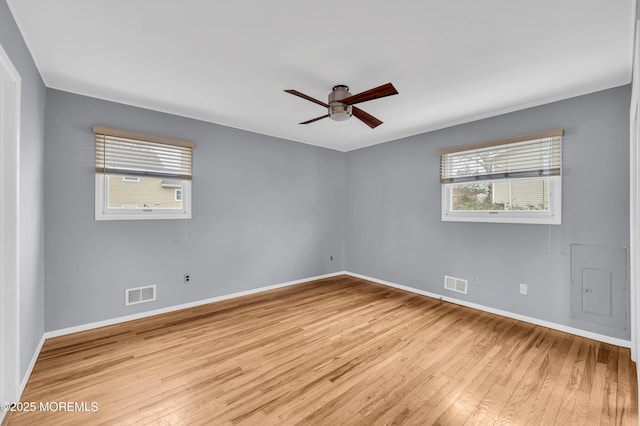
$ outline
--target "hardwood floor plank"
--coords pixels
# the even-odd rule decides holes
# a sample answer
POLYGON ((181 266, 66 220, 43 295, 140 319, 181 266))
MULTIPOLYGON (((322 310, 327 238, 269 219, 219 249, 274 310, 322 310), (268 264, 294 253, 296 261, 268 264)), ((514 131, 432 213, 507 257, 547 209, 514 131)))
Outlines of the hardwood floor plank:
POLYGON ((496 422, 498 424, 523 424, 536 400, 536 398, 547 378, 549 373, 549 366, 552 361, 550 357, 551 350, 556 339, 553 333, 543 333, 536 341, 533 347, 529 350, 533 355, 532 362, 522 376, 517 376, 511 381, 516 385, 507 391, 508 398, 496 422))
POLYGON ((547 407, 554 403, 553 395, 561 376, 563 367, 571 350, 573 339, 567 339, 563 332, 551 331, 556 336, 556 340, 550 350, 545 356, 546 370, 546 374, 540 385, 533 405, 532 405, 526 418, 522 418, 522 423, 526 425, 544 424, 544 414, 547 407))
POLYGON ((567 355, 564 359, 561 370, 554 384, 543 412, 539 423, 540 425, 553 424, 558 424, 558 415, 562 405, 565 401, 564 397, 568 387, 571 385, 571 373, 575 365, 575 360, 580 350, 582 342, 581 339, 570 338, 571 346, 567 355))
POLYGON ((536 425, 601 424, 636 425, 638 418, 636 372, 629 350, 346 276, 339 276, 46 340, 23 395, 23 402, 97 402, 98 412, 38 411, 9 413, 8 425, 278 425, 359 425, 394 424, 417 425, 507 424, 536 425))

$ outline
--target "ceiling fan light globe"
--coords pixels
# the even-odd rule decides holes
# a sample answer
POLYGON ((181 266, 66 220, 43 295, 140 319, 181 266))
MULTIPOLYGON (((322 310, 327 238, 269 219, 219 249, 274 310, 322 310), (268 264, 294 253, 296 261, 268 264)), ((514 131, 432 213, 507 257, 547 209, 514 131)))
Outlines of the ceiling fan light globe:
POLYGON ((331 119, 335 121, 343 121, 347 120, 351 117, 352 113, 352 107, 349 105, 339 104, 337 105, 331 105, 328 112, 331 119))

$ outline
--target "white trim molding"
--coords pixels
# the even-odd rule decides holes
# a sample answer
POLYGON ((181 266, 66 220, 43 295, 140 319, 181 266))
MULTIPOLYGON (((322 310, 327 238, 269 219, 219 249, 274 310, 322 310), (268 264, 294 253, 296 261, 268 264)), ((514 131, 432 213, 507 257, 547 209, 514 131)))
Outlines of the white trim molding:
MULTIPOLYGON (((633 1, 635 32, 632 47, 632 91, 630 107, 630 263, 629 267, 630 271, 631 339, 631 358, 637 365, 640 348, 640 226, 640 114, 639 110, 640 102, 640 21, 636 20, 638 1, 633 1)), ((640 369, 637 368, 637 375, 636 379, 638 387, 640 387, 640 369)), ((640 404, 640 393, 637 398, 640 404)))
POLYGON ((171 312, 235 298, 289 286, 301 284, 321 279, 344 275, 348 275, 345 271, 341 271, 323 275, 306 278, 252 289, 215 297, 153 310, 139 313, 76 326, 44 332, 44 337, 49 338, 56 337, 116 324, 171 312))
POLYGON ((18 391, 18 400, 20 400, 23 392, 27 384, 41 351, 46 339, 45 335, 43 334, 35 350, 31 360, 28 366, 24 376, 20 384, 18 391))
MULTIPOLYGON (((267 291, 275 289, 307 283, 312 281, 344 275, 361 279, 421 295, 449 302, 498 315, 534 324, 580 336, 627 348, 630 347, 631 341, 598 334, 510 312, 452 298, 364 275, 346 271, 340 271, 332 273, 271 285, 187 303, 126 316, 45 332, 38 345, 25 375, 20 385, 18 397, 22 395, 46 339, 66 335, 130 321, 189 308, 267 291)), ((0 413, 0 423, 2 420, 2 413, 0 413)))
POLYGON ((486 312, 518 320, 560 331, 591 339, 627 348, 631 347, 631 341, 591 332, 551 322, 490 307, 454 298, 449 297, 419 289, 414 288, 352 272, 346 272, 347 275, 406 291, 452 303, 486 312))
MULTIPOLYGON (((332 273, 301 279, 234 293, 192 302, 126 316, 81 325, 52 331, 45 332, 41 338, 35 350, 30 363, 16 393, 15 401, 19 401, 31 375, 44 344, 47 339, 116 324, 161 314, 189 308, 211 303, 253 294, 284 287, 296 285, 331 277, 347 275, 346 271, 340 271, 332 273)), ((2 423, 6 413, 0 410, 0 424, 2 423)))
POLYGON ((627 348, 631 348, 631 341, 604 335, 548 321, 490 307, 438 294, 348 271, 341 271, 328 274, 301 279, 229 294, 182 304, 96 322, 45 332, 44 338, 51 338, 139 319, 212 303, 285 287, 306 283, 313 281, 342 275, 346 275, 429 297, 490 313, 530 323, 587 338, 627 348))
MULTIPOLYGON (((640 24, 636 21, 633 51, 632 93, 630 107, 630 229, 630 287, 631 309, 631 359, 637 362, 640 349, 640 275, 639 271, 640 267, 640 114, 639 110, 640 102, 640 24)), ((640 386, 640 371, 638 371, 638 382, 640 386)))
MULTIPOLYGON (((46 339, 43 333, 38 344, 35 349, 31 360, 23 377, 18 389, 16 399, 11 402, 16 402, 22 400, 22 395, 30 377, 41 352, 43 346, 46 339)), ((0 410, 0 425, 3 424, 3 418, 6 416, 7 412, 0 410)), ((6 401, 0 401, 1 403, 6 401)))
MULTIPOLYGON (((19 213, 20 199, 20 149, 21 97, 21 77, 4 48, 0 44, 0 342, 0 378, 0 401, 16 401, 19 396, 20 378, 20 255, 20 217, 19 213)), ((0 421, 4 414, 0 412, 0 421)))

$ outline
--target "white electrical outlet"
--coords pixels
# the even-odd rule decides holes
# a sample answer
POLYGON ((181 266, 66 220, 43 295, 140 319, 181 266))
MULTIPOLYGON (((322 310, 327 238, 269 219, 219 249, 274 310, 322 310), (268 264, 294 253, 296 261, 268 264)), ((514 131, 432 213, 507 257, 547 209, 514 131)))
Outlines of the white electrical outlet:
POLYGON ((526 284, 522 284, 522 283, 518 286, 520 286, 520 294, 523 295, 527 295, 528 293, 528 285, 526 284))

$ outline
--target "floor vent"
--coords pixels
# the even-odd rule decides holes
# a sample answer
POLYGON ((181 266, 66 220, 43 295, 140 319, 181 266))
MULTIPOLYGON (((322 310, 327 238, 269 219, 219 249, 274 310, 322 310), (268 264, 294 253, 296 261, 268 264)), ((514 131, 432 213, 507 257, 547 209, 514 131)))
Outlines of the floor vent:
POLYGON ((125 289, 125 306, 129 305, 147 302, 154 301, 156 300, 156 285, 149 286, 136 288, 125 289))
POLYGON ((467 289, 468 281, 462 279, 449 276, 445 276, 444 287, 449 290, 465 294, 467 294, 467 289))

